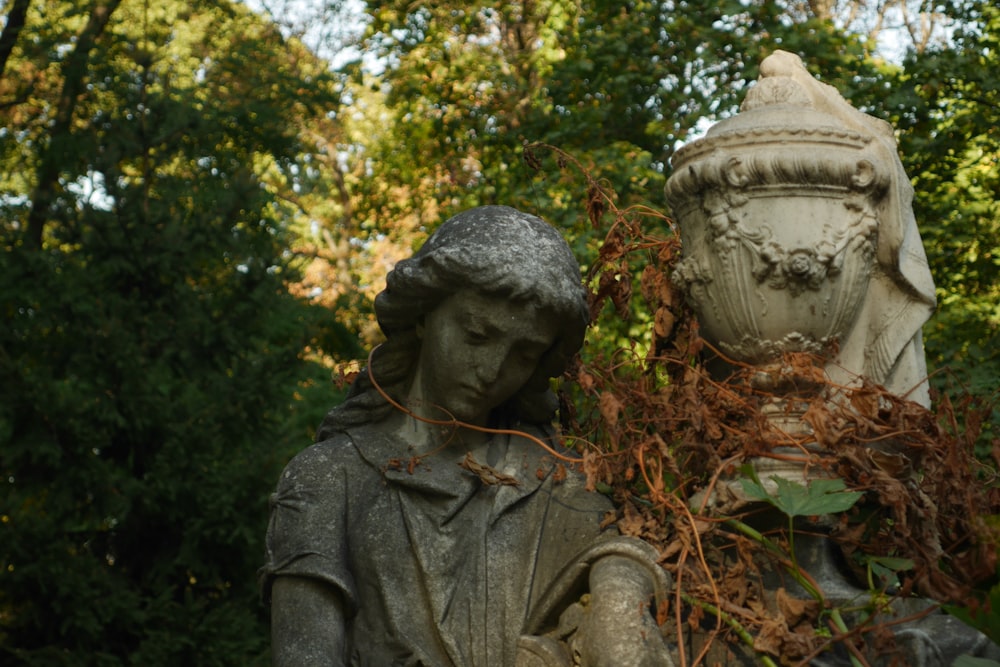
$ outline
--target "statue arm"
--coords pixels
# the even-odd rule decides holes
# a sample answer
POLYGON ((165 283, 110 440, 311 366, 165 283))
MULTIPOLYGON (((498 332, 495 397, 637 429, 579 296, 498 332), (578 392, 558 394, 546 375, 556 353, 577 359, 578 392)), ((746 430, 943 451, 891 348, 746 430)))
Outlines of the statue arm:
POLYGON ((590 596, 580 634, 578 647, 585 665, 616 665, 634 667, 661 667, 672 664, 667 647, 650 609, 657 592, 657 586, 647 566, 626 555, 610 554, 593 563, 589 578, 590 596))
POLYGON ((273 664, 277 667, 298 666, 342 666, 346 659, 346 619, 354 613, 355 598, 353 577, 347 565, 346 496, 350 491, 346 480, 361 470, 353 456, 353 448, 346 447, 344 442, 330 441, 315 445, 301 452, 290 462, 280 477, 276 492, 271 499, 271 515, 266 540, 267 562, 260 572, 263 599, 270 605, 272 627, 271 631, 273 664))
POLYGON ((537 560, 535 573, 541 594, 534 599, 523 632, 524 637, 555 638, 571 653, 576 653, 585 667, 673 667, 673 662, 666 642, 652 610, 667 602, 671 586, 670 575, 658 564, 659 552, 653 546, 636 538, 617 535, 612 531, 595 534, 595 520, 586 521, 586 513, 566 509, 594 502, 593 511, 604 511, 596 503, 605 499, 597 494, 573 493, 572 480, 555 489, 569 499, 555 504, 546 522, 549 529, 542 537, 542 547, 537 560), (568 558, 567 550, 555 545, 588 545, 568 558))
POLYGON ((324 582, 304 577, 288 576, 279 576, 274 579, 271 590, 272 644, 272 662, 275 667, 341 667, 345 665, 345 615, 343 598, 334 587, 324 582))

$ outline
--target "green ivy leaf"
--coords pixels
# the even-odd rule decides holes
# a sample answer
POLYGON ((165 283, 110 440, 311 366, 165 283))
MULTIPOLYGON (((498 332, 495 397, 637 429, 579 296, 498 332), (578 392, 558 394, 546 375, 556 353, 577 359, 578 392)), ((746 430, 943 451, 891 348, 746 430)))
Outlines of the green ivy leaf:
MULTIPOLYGON (((944 606, 945 611, 978 630, 995 642, 1000 641, 1000 584, 995 584, 980 600, 978 604, 969 606, 948 605, 944 606)), ((974 663, 967 663, 967 667, 972 667, 974 663)))
POLYGON ((767 490, 753 471, 744 465, 743 471, 747 475, 740 480, 744 491, 748 497, 769 503, 790 517, 801 516, 809 516, 842 512, 852 507, 864 493, 855 491, 847 491, 842 479, 815 479, 804 485, 775 475, 770 477, 777 487, 776 494, 772 494, 767 490))
POLYGON ((868 555, 864 559, 873 573, 883 585, 895 586, 899 585, 898 573, 911 570, 915 567, 914 561, 908 558, 884 556, 876 556, 868 555))

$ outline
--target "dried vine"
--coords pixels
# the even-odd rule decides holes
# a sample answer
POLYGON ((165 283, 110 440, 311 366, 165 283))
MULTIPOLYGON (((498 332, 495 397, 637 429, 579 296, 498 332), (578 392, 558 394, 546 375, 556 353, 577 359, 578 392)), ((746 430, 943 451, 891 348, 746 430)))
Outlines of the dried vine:
MULTIPOLYGON (((660 549, 662 565, 673 575, 676 588, 671 622, 679 638, 690 628, 708 635, 698 655, 686 656, 681 642, 681 663, 694 666, 704 659, 713 641, 750 642, 757 654, 803 664, 835 643, 843 646, 855 664, 865 665, 865 649, 891 649, 893 640, 886 624, 869 622, 848 630, 829 609, 779 593, 776 612, 752 584, 764 561, 782 559, 769 545, 783 545, 784 533, 749 536, 739 519, 704 503, 719 480, 731 478, 742 461, 763 457, 790 457, 824 470, 864 494, 864 501, 840 517, 831 534, 852 564, 861 564, 864 557, 904 557, 912 564, 899 574, 898 595, 918 594, 943 602, 973 604, 975 587, 996 574, 996 537, 990 535, 981 517, 1000 513, 1000 491, 994 481, 1000 460, 1000 443, 993 443, 993 462, 976 461, 972 448, 989 407, 966 401, 957 407, 946 397, 938 398, 933 412, 870 384, 836 388, 845 399, 838 404, 816 400, 803 415, 824 457, 805 450, 804 441, 770 427, 758 409, 770 396, 748 383, 750 369, 725 358, 699 336, 697 320, 669 276, 681 256, 680 241, 670 218, 646 207, 617 208, 615 195, 572 157, 552 145, 525 145, 526 165, 540 171, 544 154, 554 155, 560 169, 575 168, 586 181, 586 212, 594 229, 608 230, 587 279, 592 288, 591 311, 593 318, 607 310, 626 322, 632 313, 634 283, 652 315, 648 352, 625 348, 611 355, 579 358, 568 374, 562 402, 566 437, 600 444, 601 452, 582 450, 583 466, 591 485, 611 493, 618 507, 617 524, 622 533, 640 537, 660 549), (830 632, 816 632, 829 621, 830 632), (729 371, 719 375, 719 362, 729 371)), ((813 382, 828 382, 814 357, 798 353, 783 360, 790 371, 813 382)), ((876 605, 886 605, 892 597, 885 589, 871 592, 876 605)))

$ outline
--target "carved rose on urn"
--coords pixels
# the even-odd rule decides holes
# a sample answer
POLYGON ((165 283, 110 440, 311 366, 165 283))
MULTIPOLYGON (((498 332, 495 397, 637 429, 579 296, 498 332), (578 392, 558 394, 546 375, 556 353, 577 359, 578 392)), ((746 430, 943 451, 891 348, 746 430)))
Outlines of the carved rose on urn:
POLYGON ((761 64, 762 77, 751 90, 739 114, 712 127, 705 137, 681 148, 672 159, 675 169, 665 190, 680 229, 685 256, 672 276, 695 308, 705 337, 733 359, 765 367, 778 363, 784 352, 806 352, 827 356, 827 374, 846 384, 864 374, 900 393, 920 384, 925 375, 919 329, 933 308, 933 289, 909 204, 911 195, 888 126, 851 108, 834 90, 809 76, 796 56, 779 51, 761 64))

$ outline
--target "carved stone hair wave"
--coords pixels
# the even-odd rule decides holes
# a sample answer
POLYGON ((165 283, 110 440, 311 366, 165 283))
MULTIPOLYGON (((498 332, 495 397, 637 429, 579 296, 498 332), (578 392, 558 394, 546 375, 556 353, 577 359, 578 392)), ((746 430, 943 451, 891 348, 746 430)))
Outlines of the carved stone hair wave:
MULTIPOLYGON (((560 327, 555 343, 543 356, 532 378, 505 404, 494 411, 494 416, 513 422, 547 424, 556 410, 556 400, 549 387, 549 379, 560 374, 582 343, 589 316, 585 290, 581 283, 579 265, 559 232, 539 218, 506 206, 484 206, 460 213, 442 224, 413 257, 399 262, 387 277, 387 288, 375 298, 375 314, 387 340, 372 353, 371 371, 380 387, 397 401, 403 397, 421 351, 416 329, 427 315, 451 295, 470 288, 479 293, 526 301, 554 315, 560 327)), ((353 384, 346 401, 329 411, 316 436, 318 442, 348 428, 382 420, 393 409, 377 391, 364 369, 353 384)))

